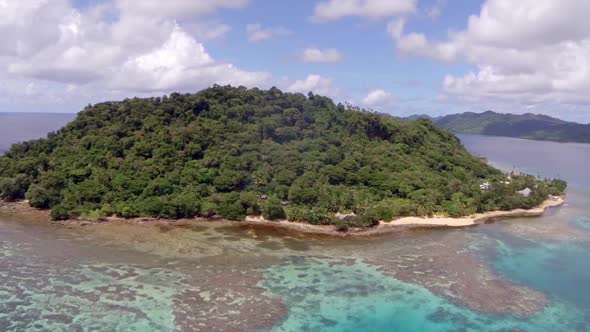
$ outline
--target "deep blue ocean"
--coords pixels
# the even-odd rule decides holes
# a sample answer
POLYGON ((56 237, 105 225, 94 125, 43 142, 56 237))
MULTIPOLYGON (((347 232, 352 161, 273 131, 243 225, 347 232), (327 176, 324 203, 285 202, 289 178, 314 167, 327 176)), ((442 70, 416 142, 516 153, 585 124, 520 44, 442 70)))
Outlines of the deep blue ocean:
POLYGON ((543 217, 505 220, 460 230, 424 229, 367 239, 339 239, 306 237, 281 231, 217 225, 192 227, 166 228, 143 225, 100 225, 71 229, 50 226, 4 211, 0 212, 0 331, 388 331, 590 331, 590 144, 566 144, 481 136, 460 136, 465 146, 474 154, 485 157, 498 168, 520 170, 545 177, 559 177, 569 182, 567 204, 547 212, 543 217))

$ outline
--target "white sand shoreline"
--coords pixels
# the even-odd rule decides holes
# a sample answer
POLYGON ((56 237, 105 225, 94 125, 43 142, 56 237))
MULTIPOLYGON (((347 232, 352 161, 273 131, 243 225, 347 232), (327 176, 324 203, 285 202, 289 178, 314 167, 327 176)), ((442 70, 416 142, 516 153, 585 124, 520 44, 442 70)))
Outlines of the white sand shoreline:
POLYGON ((561 197, 554 199, 548 199, 541 204, 541 206, 531 209, 517 209, 506 211, 492 211, 459 218, 439 217, 428 218, 412 217, 408 217, 383 224, 387 225, 391 224, 395 226, 404 225, 446 226, 447 227, 464 227, 484 223, 487 221, 499 218, 531 217, 543 215, 546 209, 562 205, 566 201, 561 197))
POLYGON ((423 228, 436 227, 455 228, 472 226, 484 223, 492 220, 504 218, 531 217, 542 216, 547 209, 563 205, 565 201, 564 197, 558 197, 555 199, 547 199, 538 207, 531 209, 517 209, 506 211, 499 210, 476 214, 469 216, 457 218, 445 217, 405 217, 389 222, 380 221, 378 226, 370 228, 353 228, 346 232, 338 232, 335 225, 316 225, 300 222, 292 222, 285 220, 267 220, 260 216, 250 216, 246 217, 245 223, 256 225, 266 225, 289 228, 307 233, 326 234, 343 236, 354 235, 371 235, 387 233, 404 228, 423 228))
MULTIPOLYGON (((405 217, 389 222, 380 221, 377 226, 369 228, 350 228, 347 232, 338 231, 335 225, 314 225, 302 222, 292 222, 285 219, 281 220, 267 220, 260 216, 247 216, 244 221, 231 221, 220 219, 199 218, 174 220, 153 218, 136 218, 126 219, 118 217, 108 217, 99 223, 121 223, 143 225, 155 224, 172 226, 185 224, 220 225, 228 225, 276 228, 312 235, 322 235, 343 237, 356 236, 366 236, 386 234, 406 229, 427 228, 456 228, 473 226, 497 219, 525 217, 534 217, 543 215, 547 209, 563 205, 565 201, 564 197, 558 197, 554 199, 549 198, 536 208, 530 209, 518 209, 506 211, 492 211, 459 218, 443 217, 405 217)), ((0 202, 2 209, 17 214, 29 214, 43 222, 49 221, 49 214, 47 210, 40 210, 30 207, 26 201, 18 202, 0 202)), ((90 226, 98 221, 71 219, 65 221, 51 222, 52 225, 77 226, 90 226)))

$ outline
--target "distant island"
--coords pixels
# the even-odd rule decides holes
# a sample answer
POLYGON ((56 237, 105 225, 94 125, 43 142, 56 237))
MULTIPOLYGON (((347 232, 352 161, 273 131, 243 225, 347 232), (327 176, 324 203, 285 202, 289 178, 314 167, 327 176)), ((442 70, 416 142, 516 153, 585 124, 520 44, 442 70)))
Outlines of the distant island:
POLYGON ((323 96, 285 93, 276 88, 268 90, 215 86, 194 94, 173 93, 169 96, 102 103, 87 107, 69 124, 45 138, 13 145, 0 159, 0 198, 8 201, 25 199, 35 208, 50 209, 53 220, 78 218, 99 220, 111 216, 126 218, 151 217, 170 219, 217 216, 230 220, 244 220, 248 216, 260 216, 268 220, 284 219, 318 225, 337 225, 338 229, 375 226, 380 222, 411 216, 446 216, 454 218, 497 210, 528 209, 539 206, 551 195, 563 195, 567 184, 560 180, 542 180, 528 175, 503 173, 467 152, 457 137, 427 120, 407 122, 335 103, 323 96))
POLYGON ((590 143, 590 124, 582 124, 565 121, 547 116, 529 113, 520 115, 514 114, 503 114, 490 111, 480 113, 469 112, 438 117, 431 117, 427 115, 416 115, 404 118, 405 121, 409 121, 426 118, 441 127, 456 133, 501 136, 537 140, 541 140, 563 142, 571 142, 590 143))

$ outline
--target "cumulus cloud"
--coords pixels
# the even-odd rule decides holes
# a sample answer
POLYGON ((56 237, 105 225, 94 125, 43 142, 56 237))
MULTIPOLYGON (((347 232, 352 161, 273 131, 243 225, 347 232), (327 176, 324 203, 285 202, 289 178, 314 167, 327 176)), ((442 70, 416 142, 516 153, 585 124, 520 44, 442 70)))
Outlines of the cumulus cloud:
POLYGON ((258 42, 270 39, 278 36, 282 36, 291 34, 291 31, 282 27, 270 27, 264 28, 261 24, 257 23, 255 24, 249 24, 246 26, 246 30, 248 37, 248 41, 253 42, 258 42))
POLYGON ((40 50, 59 41, 61 34, 61 27, 55 23, 60 22, 64 15, 68 15, 69 4, 64 0, 56 0, 54 1, 0 1, 0 34, 3 40, 0 44, 0 55, 11 56, 28 56, 34 54, 40 50))
MULTIPOLYGON (((122 0, 81 10, 73 8, 68 0, 36 0, 0 1, 0 35, 4 36, 0 47, 0 80, 17 83, 32 95, 45 88, 67 98, 72 90, 78 95, 87 97, 88 93, 100 94, 104 98, 114 93, 127 96, 131 93, 136 94, 164 93, 172 91, 195 91, 215 83, 254 86, 269 86, 270 73, 245 71, 231 64, 215 60, 206 50, 202 40, 220 37, 229 28, 221 23, 209 24, 209 29, 197 21, 184 26, 171 16, 196 17, 208 14, 220 8, 240 8, 246 4, 244 0, 201 1, 130 1, 122 0)), ((14 95, 14 91, 3 84, 0 88, 0 95, 14 95)))
POLYGON ((198 42, 177 26, 172 32, 168 40, 160 47, 152 51, 130 59, 123 64, 118 80, 112 82, 114 89, 143 90, 144 85, 148 91, 162 91, 195 89, 203 85, 207 86, 216 83, 221 84, 250 85, 259 83, 269 79, 269 75, 264 73, 245 72, 229 64, 217 64, 205 50, 203 45, 198 42))
POLYGON ((386 106, 392 103, 393 98, 392 94, 381 89, 375 89, 377 90, 370 91, 366 97, 362 101, 363 105, 370 107, 381 107, 386 106))
POLYGON ((310 74, 303 80, 298 80, 288 85, 285 90, 288 92, 301 93, 306 94, 311 91, 315 94, 323 95, 333 97, 339 96, 341 93, 339 89, 335 87, 332 79, 323 77, 319 75, 315 74, 310 74))
POLYGON ((443 41, 430 41, 424 34, 414 33, 404 33, 403 21, 391 22, 387 29, 396 41, 399 52, 403 54, 423 56, 442 61, 462 61, 472 64, 476 69, 463 75, 448 75, 443 82, 444 91, 471 100, 493 100, 524 105, 559 102, 563 104, 590 103, 590 21, 586 17, 586 13, 590 12, 590 2, 573 0, 487 0, 483 5, 479 14, 470 16, 465 30, 450 32, 447 39, 443 41))
POLYGON ((339 51, 335 49, 328 49, 308 48, 303 51, 301 57, 301 61, 308 63, 337 63, 342 61, 343 57, 339 51))
POLYGON ((412 13, 416 10, 416 0, 329 0, 318 3, 315 8, 312 20, 318 22, 334 21, 346 17, 362 17, 372 19, 378 19, 395 16, 404 15, 412 13))

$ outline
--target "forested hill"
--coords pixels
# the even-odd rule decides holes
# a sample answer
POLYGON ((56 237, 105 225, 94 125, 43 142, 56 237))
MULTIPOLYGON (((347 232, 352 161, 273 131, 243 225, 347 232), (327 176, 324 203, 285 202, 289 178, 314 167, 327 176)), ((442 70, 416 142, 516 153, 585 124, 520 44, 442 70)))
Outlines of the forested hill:
MULTIPOLYGON (((565 121, 547 116, 528 113, 520 115, 512 114, 502 114, 488 111, 483 113, 474 113, 470 112, 459 114, 455 114, 431 119, 434 123, 444 128, 457 133, 491 135, 540 140, 544 140, 564 142, 573 142, 590 143, 590 124, 581 124, 565 121)), ((414 120, 417 118, 413 117, 407 120, 414 120)))
POLYGON ((6 200, 27 198, 32 206, 51 209, 53 219, 73 217, 96 218, 112 215, 125 217, 148 216, 172 218, 220 215, 228 219, 243 219, 246 214, 262 214, 268 218, 286 218, 319 224, 335 222, 334 212, 355 212, 357 217, 346 221, 346 225, 373 225, 378 218, 390 220, 398 216, 444 214, 456 216, 499 208, 530 207, 539 203, 551 192, 560 192, 565 188, 561 181, 540 182, 529 176, 516 177, 510 185, 502 185, 505 175, 468 153, 454 135, 435 126, 428 120, 406 122, 333 103, 328 97, 285 93, 275 88, 266 90, 214 86, 195 94, 172 94, 161 98, 129 99, 119 102, 106 102, 85 108, 73 122, 44 139, 14 145, 0 160, 0 196, 6 200), (527 199, 514 191, 538 185, 527 199), (496 184, 488 191, 479 190, 483 180, 496 184))

